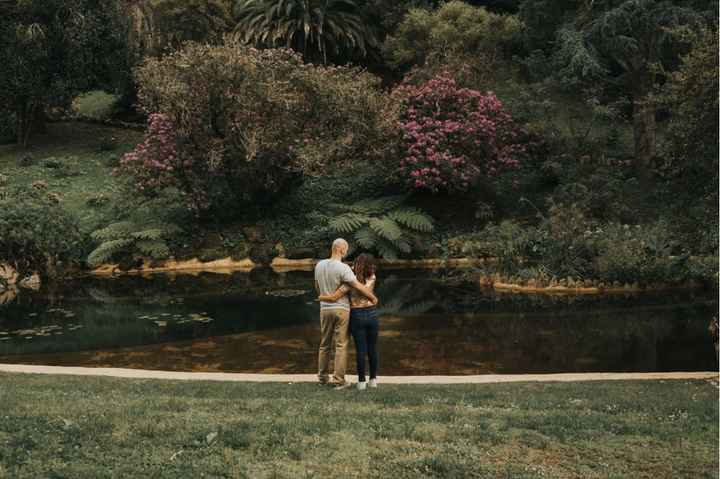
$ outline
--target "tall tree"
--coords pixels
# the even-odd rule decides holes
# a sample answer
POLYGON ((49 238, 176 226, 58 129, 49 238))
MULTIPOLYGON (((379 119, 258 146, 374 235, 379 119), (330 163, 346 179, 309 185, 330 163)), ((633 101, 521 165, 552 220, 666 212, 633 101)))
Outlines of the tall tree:
POLYGON ((695 10, 667 1, 645 0, 627 0, 622 2, 608 0, 586 3, 577 11, 573 22, 562 27, 557 34, 556 57, 563 67, 561 73, 588 82, 605 81, 618 84, 633 102, 633 121, 635 160, 636 169, 641 176, 646 174, 650 163, 656 154, 656 119, 657 105, 650 97, 664 78, 667 71, 675 66, 685 44, 674 32, 681 27, 697 30, 706 23, 702 14, 695 10))
POLYGON ((376 33, 364 17, 363 2, 355 0, 239 0, 234 9, 234 15, 237 20, 236 31, 241 34, 246 42, 267 47, 285 46, 302 53, 306 61, 320 61, 325 64, 331 59, 338 59, 344 55, 356 53, 365 56, 370 49, 377 46, 376 33))
POLYGON ((125 42, 126 35, 118 4, 113 0, 26 0, 7 7, 0 17, 0 92, 0 110, 15 117, 17 142, 25 147, 34 128, 48 106, 67 107, 77 93, 94 88, 114 89, 118 80, 128 69, 125 42))

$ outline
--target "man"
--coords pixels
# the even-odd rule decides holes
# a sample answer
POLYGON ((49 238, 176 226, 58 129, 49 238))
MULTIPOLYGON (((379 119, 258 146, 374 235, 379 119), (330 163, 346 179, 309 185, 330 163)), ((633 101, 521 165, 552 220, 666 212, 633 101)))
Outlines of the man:
MULTIPOLYGON (((337 389, 343 389, 349 386, 345 379, 350 308, 349 297, 345 296, 334 302, 321 302, 320 307, 321 338, 318 361, 319 370, 318 377, 320 384, 330 384, 335 385, 337 389), (334 338, 335 344, 334 372, 332 382, 329 378, 330 349, 334 338)), ((320 261, 315 268, 315 285, 318 295, 328 295, 333 293, 344 283, 358 291, 369 299, 373 304, 377 304, 377 299, 374 294, 358 281, 351 268, 342 261, 348 252, 348 244, 342 237, 333 241, 330 258, 320 261)))

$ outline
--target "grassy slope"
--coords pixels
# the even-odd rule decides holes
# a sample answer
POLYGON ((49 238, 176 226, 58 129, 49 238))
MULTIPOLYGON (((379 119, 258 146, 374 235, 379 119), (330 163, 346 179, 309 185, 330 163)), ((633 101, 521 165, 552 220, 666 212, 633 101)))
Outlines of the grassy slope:
POLYGON ((34 181, 43 180, 48 183, 48 192, 59 193, 61 200, 61 204, 78 217, 83 232, 88 233, 112 220, 109 216, 109 211, 112 200, 120 194, 118 181, 111 175, 112 168, 106 165, 107 158, 111 155, 119 156, 133 147, 143 136, 139 132, 81 123, 54 123, 48 125, 48 134, 33 137, 28 150, 23 150, 13 145, 0 145, 0 173, 8 177, 8 186, 30 186, 34 181), (60 178, 54 176, 55 170, 43 166, 43 160, 51 157, 80 172, 79 176, 60 178), (100 152, 99 147, 102 139, 108 137, 116 137, 117 148, 113 151, 100 152), (103 193, 110 200, 103 207, 93 207, 88 205, 86 200, 103 193), (32 166, 18 166, 18 159, 28 153, 32 154, 35 160, 32 166))
POLYGON ((0 429, 0 478, 75 477, 461 477, 718 477, 718 385, 697 381, 665 381, 474 385, 462 386, 383 386, 375 392, 333 391, 310 384, 209 383, 62 377, 0 374, 0 401, 3 407, 0 429))

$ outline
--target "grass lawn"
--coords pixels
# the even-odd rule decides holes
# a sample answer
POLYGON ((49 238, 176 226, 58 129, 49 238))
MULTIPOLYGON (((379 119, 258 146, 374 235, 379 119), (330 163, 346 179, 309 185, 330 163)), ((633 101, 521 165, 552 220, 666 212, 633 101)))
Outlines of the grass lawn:
POLYGON ((431 386, 383 385, 377 391, 331 391, 312 384, 271 384, 192 382, 0 374, 0 478, 207 477, 394 477, 618 477, 687 478, 718 477, 718 385, 704 381, 649 381, 431 386))

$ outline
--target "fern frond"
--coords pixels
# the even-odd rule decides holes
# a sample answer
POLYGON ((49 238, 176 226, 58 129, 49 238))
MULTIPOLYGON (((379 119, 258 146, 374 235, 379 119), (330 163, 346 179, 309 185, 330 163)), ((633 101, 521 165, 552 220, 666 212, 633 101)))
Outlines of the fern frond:
POLYGON ((369 227, 365 226, 356 231, 354 237, 356 241, 362 248, 370 250, 374 248, 377 242, 378 237, 369 227))
POLYGON ((401 309, 401 314, 406 315, 417 315, 425 313, 437 305, 437 302, 432 300, 427 300, 425 301, 414 302, 405 307, 401 309))
POLYGON ((390 211, 386 216, 399 223, 418 232, 428 233, 432 232, 434 228, 433 220, 429 215, 415 208, 409 207, 390 211))
POLYGON ((148 229, 141 231, 136 232, 131 234, 130 236, 135 239, 142 240, 160 240, 164 235, 165 231, 160 228, 156 228, 152 229, 148 229))
POLYGON ((135 246, 142 254, 149 256, 155 259, 162 259, 168 257, 170 253, 170 251, 167 245, 164 241, 160 240, 143 240, 137 242, 135 246))
POLYGON ((88 264, 92 266, 96 266, 110 260, 114 254, 120 251, 124 248, 133 244, 135 239, 117 239, 103 242, 94 250, 90 254, 87 259, 88 264))
POLYGON ((405 199, 405 196, 389 196, 385 197, 377 198, 374 199, 362 200, 350 205, 336 203, 329 205, 332 209, 340 211, 347 211, 362 214, 381 214, 398 207, 402 204, 405 199))
POLYGON ((136 225, 129 221, 120 221, 122 222, 113 223, 101 229, 95 231, 91 234, 91 238, 97 242, 101 242, 119 239, 127 236, 136 229, 136 225))
POLYGON ((407 254, 411 252, 412 251, 412 247, 410 243, 403 238, 400 238, 400 239, 394 242, 394 244, 400 252, 407 254))
POLYGON ((163 236, 167 238, 172 236, 175 235, 182 233, 182 228, 172 223, 165 223, 160 226, 160 227, 163 231, 163 236))
POLYGON ((402 300, 397 299, 393 299, 389 301, 381 301, 381 306, 378 310, 378 314, 383 315, 389 314, 393 314, 397 313, 401 311, 404 304, 402 300))
POLYGON ((382 216, 384 217, 370 219, 369 224, 370 229, 379 236, 386 239, 391 242, 394 243, 402 237, 402 231, 396 222, 387 216, 382 216))
POLYGON ((376 245, 379 254, 382 258, 392 260, 398 259, 398 252, 394 245, 390 242, 381 238, 380 238, 376 245))
POLYGON ((341 215, 331 219, 328 224, 331 229, 341 233, 349 233, 360 227, 370 219, 366 216, 354 213, 346 213, 348 214, 341 215))

